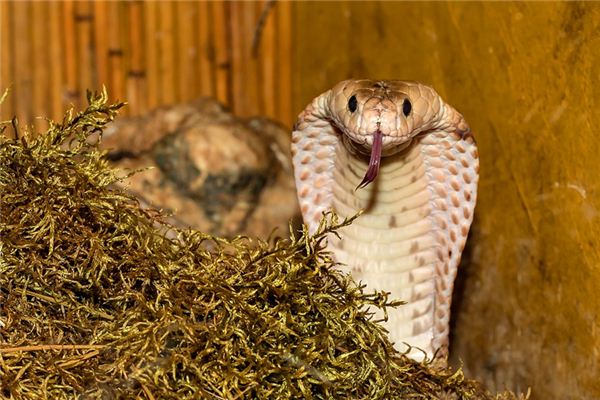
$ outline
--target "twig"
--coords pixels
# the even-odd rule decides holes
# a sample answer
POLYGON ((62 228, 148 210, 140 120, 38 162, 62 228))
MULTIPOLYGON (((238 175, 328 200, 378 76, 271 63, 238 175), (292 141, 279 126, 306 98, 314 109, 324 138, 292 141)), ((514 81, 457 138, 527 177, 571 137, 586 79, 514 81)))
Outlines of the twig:
POLYGON ((64 350, 94 350, 101 349, 107 346, 103 345, 30 345, 28 346, 21 346, 0 348, 0 354, 12 353, 19 352, 29 352, 38 351, 57 350, 61 351, 64 350))
POLYGON ((252 40, 252 57, 255 58, 258 56, 258 51, 260 43, 261 35, 265 25, 269 12, 274 5, 276 0, 267 0, 264 5, 255 28, 252 40))
POLYGON ((88 359, 95 357, 101 353, 97 350, 88 353, 74 359, 69 360, 56 364, 60 367, 64 369, 80 365, 82 362, 88 359))

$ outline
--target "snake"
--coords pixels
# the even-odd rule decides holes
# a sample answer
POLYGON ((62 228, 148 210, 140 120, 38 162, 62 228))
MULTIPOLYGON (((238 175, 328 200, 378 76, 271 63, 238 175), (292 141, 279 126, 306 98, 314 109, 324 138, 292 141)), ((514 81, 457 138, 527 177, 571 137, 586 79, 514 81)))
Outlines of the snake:
MULTIPOLYGON (((342 81, 312 100, 299 115, 292 132, 291 147, 295 183, 303 221, 311 234, 317 231, 324 214, 332 211, 340 217, 349 218, 361 213, 352 223, 327 238, 327 247, 338 267, 368 288, 388 292, 390 297, 406 303, 388 311, 383 323, 395 348, 416 360, 447 359, 451 301, 455 277, 474 215, 479 174, 479 159, 477 147, 469 125, 458 111, 444 101, 432 87, 414 81, 360 79, 342 81)), ((375 310, 373 314, 383 316, 383 310, 375 310)))

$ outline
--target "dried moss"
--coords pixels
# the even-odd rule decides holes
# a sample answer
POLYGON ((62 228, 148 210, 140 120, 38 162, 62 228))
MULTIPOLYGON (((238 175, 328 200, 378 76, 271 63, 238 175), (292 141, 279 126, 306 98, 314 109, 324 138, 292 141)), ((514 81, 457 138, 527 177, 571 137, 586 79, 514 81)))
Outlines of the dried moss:
POLYGON ((256 398, 361 398, 365 399, 414 398, 494 398, 457 371, 441 370, 411 361, 393 349, 382 327, 371 318, 366 306, 391 306, 384 293, 365 293, 348 277, 335 269, 329 254, 323 249, 326 234, 351 221, 338 222, 332 214, 324 220, 317 234, 265 241, 239 237, 230 241, 198 232, 177 230, 162 222, 159 212, 143 210, 135 199, 111 187, 119 178, 93 140, 114 117, 122 104, 108 105, 105 92, 87 96, 91 106, 75 116, 70 112, 60 124, 52 123, 48 132, 35 138, 26 134, 15 140, 0 135, 0 397, 5 398, 135 398, 210 398, 225 399, 256 398))

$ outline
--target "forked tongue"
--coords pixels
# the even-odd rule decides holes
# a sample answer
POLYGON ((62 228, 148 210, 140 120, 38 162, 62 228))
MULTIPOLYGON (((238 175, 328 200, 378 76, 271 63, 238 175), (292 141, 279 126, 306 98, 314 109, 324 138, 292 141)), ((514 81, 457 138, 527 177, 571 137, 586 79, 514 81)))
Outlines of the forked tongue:
POLYGON ((357 189, 366 187, 369 184, 374 181, 377 176, 380 165, 382 153, 382 144, 383 134, 378 130, 374 135, 373 139, 373 143, 370 158, 369 165, 365 175, 362 181, 355 190, 357 189))

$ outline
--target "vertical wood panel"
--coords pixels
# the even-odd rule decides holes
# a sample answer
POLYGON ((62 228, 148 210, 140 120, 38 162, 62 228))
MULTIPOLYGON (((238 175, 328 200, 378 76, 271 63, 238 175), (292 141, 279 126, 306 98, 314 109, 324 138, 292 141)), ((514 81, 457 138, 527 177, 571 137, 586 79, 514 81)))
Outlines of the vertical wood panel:
POLYGON ((259 114, 261 101, 259 95, 259 86, 262 82, 259 72, 257 59, 252 53, 253 37, 257 27, 258 19, 257 4, 253 2, 242 2, 241 12, 242 10, 240 25, 242 28, 241 36, 242 40, 242 71, 233 71, 233 75, 241 75, 243 79, 242 91, 235 94, 244 101, 239 109, 239 114, 243 116, 254 116, 259 114))
MULTIPOLYGON (((48 66, 50 77, 50 81, 49 96, 50 106, 47 111, 52 119, 59 120, 64 112, 64 98, 65 60, 63 42, 59 39, 61 36, 61 29, 64 20, 63 15, 63 9, 60 3, 56 2, 49 2, 49 37, 53 39, 49 41, 50 57, 50 61, 48 66)), ((44 108, 34 110, 35 115, 43 115, 44 108)))
POLYGON ((126 99, 129 104, 130 112, 135 115, 142 113, 146 110, 146 98, 144 94, 145 88, 145 80, 143 56, 143 52, 144 48, 143 44, 142 9, 142 3, 137 1, 127 3, 128 9, 128 34, 129 40, 127 50, 127 54, 129 58, 127 76, 127 82, 126 99))
POLYGON ((209 5, 207 1, 203 1, 198 4, 199 9, 197 30, 198 46, 198 60, 197 71, 198 77, 199 93, 204 96, 215 96, 215 74, 213 68, 216 62, 215 57, 215 49, 213 44, 214 36, 211 24, 211 18, 209 5))
MULTIPOLYGON (((77 56, 76 62, 79 67, 78 72, 78 89, 85 93, 86 90, 97 86, 97 79, 94 79, 96 74, 95 61, 93 56, 92 41, 93 30, 92 23, 92 5, 87 1, 77 1, 75 4, 75 16, 74 14, 77 49, 76 48, 77 56)), ((79 98, 81 98, 81 93, 79 93, 79 98)))
MULTIPOLYGON (((108 10, 108 25, 106 28, 108 35, 108 45, 109 85, 108 87, 110 98, 121 101, 125 100, 125 90, 124 86, 126 69, 125 70, 124 54, 125 52, 122 43, 121 34, 126 31, 124 22, 122 18, 122 9, 126 4, 119 2, 108 2, 107 6, 108 10)), ((128 113, 129 109, 125 108, 122 112, 128 113)))
POLYGON ((33 65, 31 55, 31 36, 30 25, 26 23, 17 23, 17 21, 31 21, 32 15, 32 10, 31 3, 23 2, 15 2, 11 4, 14 11, 15 20, 12 21, 11 51, 14 58, 14 62, 11 69, 14 79, 14 93, 20 93, 15 98, 15 112, 22 125, 33 122, 32 103, 32 93, 33 65), (22 43, 28 43, 24 46, 22 43))
MULTIPOLYGON (((257 54, 260 60, 262 60, 261 69, 262 86, 263 113, 270 118, 277 118, 278 101, 281 94, 277 87, 278 78, 277 63, 278 52, 277 51, 277 44, 276 17, 274 12, 273 5, 267 12, 265 23, 257 50, 257 54)), ((270 0, 264 0, 261 5, 266 7, 270 0)))
MULTIPOLYGON (((12 55, 11 52, 11 32, 10 28, 11 24, 10 16, 11 12, 11 3, 5 2, 0 2, 0 59, 6 61, 0 62, 0 96, 8 88, 12 88, 14 77, 10 69, 11 63, 7 62, 12 55)), ((12 118, 14 114, 14 90, 11 91, 8 96, 0 106, 0 120, 4 120, 12 118)))
POLYGON ((198 8, 196 2, 178 2, 176 7, 177 27, 177 51, 176 56, 178 67, 179 93, 178 98, 183 101, 190 101, 198 95, 197 76, 195 72, 198 61, 198 38, 196 34, 196 27, 198 23, 198 8))
POLYGON ((175 102, 178 97, 179 88, 178 85, 178 77, 175 73, 177 67, 175 55, 174 24, 174 3, 170 1, 161 1, 158 6, 160 15, 159 22, 159 56, 160 68, 159 72, 161 92, 160 101, 164 104, 170 104, 175 102))
POLYGON ((231 101, 230 90, 230 74, 232 62, 231 59, 231 37, 229 29, 231 24, 229 22, 230 15, 229 8, 230 4, 226 2, 215 2, 210 4, 212 8, 213 23, 214 31, 215 69, 216 98, 225 105, 230 105, 231 101))
MULTIPOLYGON (((49 48, 46 42, 49 35, 49 22, 46 17, 49 12, 49 3, 42 3, 32 8, 32 20, 37 22, 32 25, 33 35, 33 58, 33 65, 48 65, 52 62, 49 56, 49 48)), ((33 110, 39 110, 44 108, 48 103, 50 99, 50 85, 49 72, 48 68, 33 68, 32 92, 33 96, 33 110)), ((40 132, 47 128, 47 123, 45 119, 39 118, 34 118, 34 124, 36 131, 40 132)))
MULTIPOLYGON (((76 49, 75 9, 73 0, 68 0, 63 3, 63 15, 62 36, 65 60, 65 100, 66 104, 78 107, 81 99, 78 86, 78 74, 79 70, 77 62, 76 49)), ((17 95, 20 96, 24 95, 22 92, 17 95)), ((87 66, 81 66, 82 68, 87 66)))
POLYGON ((159 73, 158 42, 157 38, 159 13, 157 2, 149 1, 151 2, 144 2, 144 37, 145 41, 144 50, 145 68, 147 87, 147 105, 148 109, 152 109, 160 104, 159 99, 160 86, 159 85, 160 77, 159 73))
POLYGON ((231 25, 231 36, 232 40, 231 53, 231 58, 232 86, 231 90, 232 96, 231 100, 233 109, 240 110, 244 105, 244 98, 238 95, 243 91, 244 74, 243 76, 243 54, 244 50, 243 45, 243 38, 242 15, 243 11, 241 2, 237 1, 233 1, 230 3, 231 11, 230 17, 231 25))
POLYGON ((108 36, 107 32, 110 26, 109 21, 108 8, 107 1, 103 0, 98 0, 93 2, 93 19, 95 60, 98 85, 109 85, 109 68, 108 61, 109 49, 108 36))
POLYGON ((278 89, 281 94, 279 101, 279 109, 278 114, 280 119, 289 124, 294 122, 298 111, 292 109, 292 97, 294 94, 292 90, 292 35, 293 31, 292 20, 292 8, 293 4, 289 2, 280 2, 277 4, 278 36, 279 40, 278 47, 279 59, 278 57, 280 71, 279 72, 278 89))

